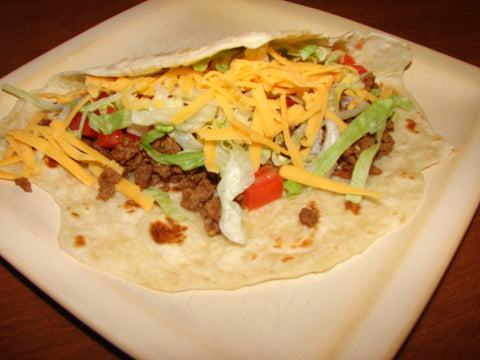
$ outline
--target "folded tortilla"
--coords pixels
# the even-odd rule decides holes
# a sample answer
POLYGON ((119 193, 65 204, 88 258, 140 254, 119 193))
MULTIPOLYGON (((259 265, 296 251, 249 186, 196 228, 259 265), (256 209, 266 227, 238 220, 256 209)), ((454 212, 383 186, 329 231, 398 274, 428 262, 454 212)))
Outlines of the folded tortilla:
MULTIPOLYGON (((296 278, 308 274, 328 271, 338 264, 364 251, 376 240, 406 223, 421 200, 424 189, 423 169, 446 159, 453 150, 432 128, 419 105, 409 111, 400 110, 393 134, 395 145, 393 152, 376 163, 383 174, 369 177, 368 188, 382 194, 380 199, 364 197, 358 214, 344 209, 345 197, 328 191, 308 190, 293 198, 284 197, 256 210, 243 210, 243 222, 248 241, 243 245, 233 243, 221 235, 209 237, 205 232, 199 213, 188 213, 188 219, 181 223, 169 221, 158 206, 148 212, 127 204, 125 196, 119 193, 105 202, 97 199, 98 184, 89 187, 82 184, 61 167, 46 168, 31 181, 50 193, 60 207, 61 219, 58 240, 60 248, 82 263, 123 279, 157 290, 171 292, 195 289, 234 289, 271 280, 296 278), (300 224, 298 218, 299 211, 306 206, 314 206, 320 213, 319 221, 312 229, 300 224), (161 244, 154 241, 151 233, 153 223, 161 233, 174 232, 181 241, 161 244), (416 126, 412 132, 412 120, 416 126)), ((402 95, 412 99, 402 80, 403 73, 412 60, 412 53, 408 46, 392 38, 377 34, 365 36, 356 33, 334 38, 315 33, 282 34, 252 33, 179 53, 124 60, 116 64, 53 76, 43 91, 68 92, 83 86, 86 75, 109 77, 151 75, 166 68, 190 65, 228 49, 241 47, 256 48, 269 43, 277 49, 307 39, 320 45, 342 48, 375 75, 378 82, 393 87, 402 95), (361 40, 362 46, 355 46, 361 40)), ((18 105, 1 125, 3 129, 20 125, 19 115, 32 111, 18 105)), ((179 204, 179 196, 172 192, 172 199, 179 204)))

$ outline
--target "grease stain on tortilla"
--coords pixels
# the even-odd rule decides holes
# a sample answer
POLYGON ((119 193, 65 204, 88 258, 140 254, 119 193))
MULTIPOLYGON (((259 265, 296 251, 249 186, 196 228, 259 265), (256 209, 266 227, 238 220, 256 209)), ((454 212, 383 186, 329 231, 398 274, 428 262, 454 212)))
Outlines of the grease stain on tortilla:
POLYGON ((277 237, 274 241, 274 243, 273 247, 277 249, 280 249, 282 247, 283 239, 281 237, 277 237))
POLYGON ((59 163, 55 160, 54 159, 47 156, 44 156, 43 159, 43 163, 49 168, 53 169, 59 166, 59 163))
POLYGON ((344 206, 345 206, 345 210, 350 210, 355 215, 360 215, 361 209, 361 205, 359 204, 354 203, 350 201, 345 201, 344 206))
POLYGON ((77 248, 83 247, 86 246, 86 240, 84 236, 82 235, 76 235, 74 239, 73 246, 77 248))
POLYGON ((404 172, 400 174, 400 177, 407 179, 410 179, 414 180, 415 178, 414 176, 408 173, 404 172))
POLYGON ((299 248, 303 248, 310 247, 313 243, 313 236, 307 239, 299 239, 295 245, 294 243, 291 247, 292 249, 299 248))
POLYGON ((419 132, 416 128, 417 123, 414 120, 410 119, 406 119, 407 124, 406 127, 408 130, 414 133, 418 134, 419 132))
POLYGON ((134 201, 129 199, 130 200, 124 201, 126 202, 122 205, 119 205, 119 207, 123 207, 126 212, 129 213, 133 213, 139 209, 140 207, 140 205, 134 201))
POLYGON ((170 218, 167 218, 167 223, 164 223, 158 220, 151 223, 149 230, 150 235, 155 242, 160 245, 165 244, 175 244, 182 245, 186 238, 185 234, 187 227, 179 224, 174 220, 170 218))
POLYGON ((80 218, 80 214, 71 207, 67 207, 67 211, 69 211, 72 217, 79 218, 80 218))

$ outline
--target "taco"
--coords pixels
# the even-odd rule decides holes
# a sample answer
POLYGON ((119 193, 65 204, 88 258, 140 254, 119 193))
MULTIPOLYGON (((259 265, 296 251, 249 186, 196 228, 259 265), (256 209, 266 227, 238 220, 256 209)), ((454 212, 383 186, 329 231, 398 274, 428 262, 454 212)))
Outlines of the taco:
POLYGON ((0 178, 14 181, 28 191, 31 182, 48 191, 58 204, 61 216, 58 243, 61 249, 81 262, 121 278, 159 291, 180 291, 192 289, 233 289, 270 280, 293 278, 312 273, 323 272, 365 250, 374 241, 408 221, 425 191, 422 170, 448 157, 453 149, 435 132, 403 84, 402 75, 413 57, 408 45, 384 35, 351 33, 335 38, 311 32, 296 33, 252 33, 183 52, 123 60, 115 64, 54 75, 43 89, 29 92, 4 84, 2 89, 20 99, 2 123, 4 153, 0 178))

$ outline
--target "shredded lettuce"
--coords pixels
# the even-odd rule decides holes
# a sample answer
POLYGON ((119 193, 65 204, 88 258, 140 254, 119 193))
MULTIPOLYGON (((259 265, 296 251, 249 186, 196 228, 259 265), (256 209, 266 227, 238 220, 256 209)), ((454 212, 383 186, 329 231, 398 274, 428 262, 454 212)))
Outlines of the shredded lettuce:
MULTIPOLYGON (((383 133, 385 129, 386 122, 385 121, 381 127, 377 130, 376 137, 376 144, 369 147, 361 152, 355 164, 351 179, 350 185, 359 188, 364 188, 366 184, 370 169, 373 162, 375 156, 379 149, 381 144, 381 140, 383 133)), ((347 194, 345 199, 355 203, 360 203, 362 196, 358 195, 347 194)))
POLYGON ((176 129, 182 131, 188 132, 196 130, 207 124, 212 123, 216 116, 218 110, 218 106, 210 104, 207 104, 187 118, 181 123, 176 125, 176 129))
POLYGON ((165 132, 159 131, 155 129, 153 129, 149 131, 141 136, 141 140, 143 145, 150 144, 156 140, 162 138, 164 135, 165 137, 165 132))
POLYGON ((33 94, 11 85, 3 83, 1 86, 1 90, 20 99, 22 99, 35 105, 46 111, 58 111, 61 107, 41 98, 39 98, 34 95, 33 94))
POLYGON ((401 106, 407 110, 412 106, 409 100, 397 95, 393 95, 386 99, 378 99, 372 103, 369 107, 357 116, 347 127, 336 142, 322 155, 318 162, 314 171, 315 173, 323 176, 329 172, 343 153, 352 145, 363 136, 368 133, 373 134, 377 132, 386 122, 388 118, 392 115, 394 110, 397 106, 401 106))
POLYGON ((156 124, 155 123, 154 128, 157 132, 169 133, 173 131, 174 131, 175 127, 173 124, 170 125, 156 124))
POLYGON ((209 66, 210 62, 214 62, 215 67, 217 71, 223 72, 228 70, 232 57, 241 51, 242 48, 236 48, 224 50, 214 55, 201 60, 192 65, 193 69, 196 71, 203 72, 207 70, 209 66))
POLYGON ((167 217, 171 218, 179 222, 187 220, 188 216, 186 212, 181 208, 175 205, 170 198, 167 193, 162 190, 158 188, 149 188, 142 191, 152 197, 162 209, 167 217))
POLYGON ((137 125, 144 126, 156 125, 160 124, 164 125, 168 125, 172 124, 172 120, 174 116, 182 107, 164 107, 164 108, 152 110, 131 110, 131 119, 132 123, 137 125))
POLYGON ((204 165, 204 155, 203 151, 190 152, 186 151, 174 154, 167 154, 158 152, 151 144, 154 141, 164 136, 164 133, 154 129, 141 136, 141 141, 144 148, 150 157, 158 163, 168 165, 178 165, 182 170, 187 171, 197 168, 204 165))
POLYGON ((99 99, 85 107, 85 111, 90 112, 92 112, 98 109, 100 110, 103 108, 105 111, 108 106, 116 107, 114 108, 120 108, 121 106, 121 93, 115 93, 115 94, 99 99))
POLYGON ((313 44, 309 44, 311 45, 307 45, 301 48, 299 51, 300 58, 304 61, 309 60, 307 59, 314 55, 315 55, 318 48, 318 46, 313 44))
POLYGON ((199 61, 192 65, 193 69, 196 71, 203 72, 207 70, 210 62, 213 59, 210 57, 199 61))
POLYGON ((292 180, 286 180, 285 182, 284 180, 283 187, 286 192, 287 192, 287 196, 288 198, 292 198, 301 193, 303 188, 302 184, 299 183, 292 180))
POLYGON ((121 109, 111 114, 97 114, 93 112, 88 114, 89 124, 95 131, 100 132, 100 131, 105 135, 110 135, 113 131, 126 128, 132 124, 131 118, 131 114, 130 110, 126 109, 121 109))
POLYGON ((189 132, 186 132, 175 130, 170 133, 170 134, 182 148, 185 151, 203 151, 204 147, 204 146, 201 142, 197 140, 193 134, 189 132))
POLYGON ((248 152, 244 150, 241 146, 234 146, 230 149, 225 149, 219 157, 221 163, 220 167, 221 169, 220 173, 221 179, 217 187, 217 192, 221 202, 222 208, 221 217, 219 225, 222 232, 230 241, 243 245, 246 241, 246 234, 242 222, 242 210, 240 205, 233 200, 242 193, 253 183, 255 179, 253 167, 248 152))

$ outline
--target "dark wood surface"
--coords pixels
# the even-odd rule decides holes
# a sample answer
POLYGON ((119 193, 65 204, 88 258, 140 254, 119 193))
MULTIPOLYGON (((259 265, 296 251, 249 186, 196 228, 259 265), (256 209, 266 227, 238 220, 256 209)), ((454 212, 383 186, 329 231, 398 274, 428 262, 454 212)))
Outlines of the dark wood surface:
MULTIPOLYGON (((0 357, 4 359, 42 359, 47 358, 78 359, 115 359, 129 357, 84 325, 59 306, 0 257, 0 357)), ((480 359, 480 212, 478 209, 450 266, 425 310, 397 355, 395 359, 480 359)), ((404 0, 395 2, 372 0, 347 0, 339 1, 326 0, 322 1, 293 1, 301 4, 339 15, 399 36, 434 49, 480 67, 480 27, 478 21, 480 14, 479 2, 468 0, 447 1, 443 0, 404 0)), ((1 0, 0 5, 1 20, 0 25, 0 77, 85 30, 114 15, 139 3, 134 0, 120 0, 105 2, 90 0, 72 0, 68 1, 52 0, 32 1, 23 0, 9 1, 1 0)))

